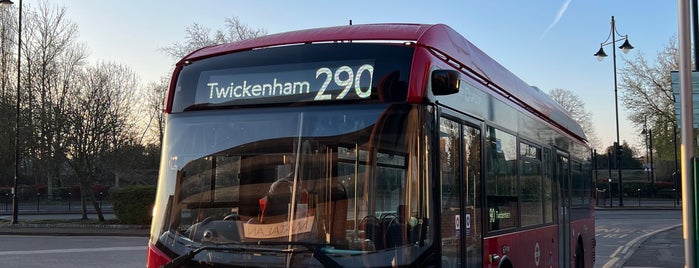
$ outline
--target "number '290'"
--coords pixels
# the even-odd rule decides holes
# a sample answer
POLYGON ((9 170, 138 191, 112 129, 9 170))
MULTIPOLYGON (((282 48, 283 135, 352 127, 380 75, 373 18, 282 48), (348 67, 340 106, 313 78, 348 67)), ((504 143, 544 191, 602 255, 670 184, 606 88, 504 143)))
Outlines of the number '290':
POLYGON ((374 68, 371 64, 364 64, 357 69, 355 73, 351 67, 347 66, 338 67, 334 72, 329 68, 325 67, 319 68, 316 72, 316 79, 321 78, 325 74, 325 79, 314 99, 315 100, 330 100, 334 97, 326 91, 330 84, 334 82, 338 87, 344 87, 342 91, 334 98, 340 100, 344 99, 353 87, 357 97, 362 99, 370 97, 372 85, 374 68), (366 76, 367 74, 370 82, 366 88, 362 88, 360 81, 362 80, 362 76, 366 76))

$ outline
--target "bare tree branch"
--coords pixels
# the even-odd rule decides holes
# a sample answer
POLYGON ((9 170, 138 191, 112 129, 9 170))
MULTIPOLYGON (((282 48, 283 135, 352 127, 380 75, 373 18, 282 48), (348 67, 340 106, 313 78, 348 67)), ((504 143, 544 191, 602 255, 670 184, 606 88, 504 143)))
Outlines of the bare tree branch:
POLYGON ((589 143, 592 148, 601 149, 601 142, 595 133, 592 121, 592 114, 585 109, 585 105, 581 98, 571 91, 565 89, 557 88, 549 91, 549 96, 558 103, 571 114, 571 117, 580 124, 587 137, 589 143))
POLYGON ((253 28, 245 24, 236 17, 226 18, 224 24, 225 28, 221 30, 217 30, 212 34, 212 30, 197 23, 192 24, 185 29, 185 39, 184 43, 177 42, 171 46, 160 49, 174 59, 178 60, 188 54, 197 49, 208 46, 226 43, 243 40, 268 34, 266 30, 261 28, 253 28))

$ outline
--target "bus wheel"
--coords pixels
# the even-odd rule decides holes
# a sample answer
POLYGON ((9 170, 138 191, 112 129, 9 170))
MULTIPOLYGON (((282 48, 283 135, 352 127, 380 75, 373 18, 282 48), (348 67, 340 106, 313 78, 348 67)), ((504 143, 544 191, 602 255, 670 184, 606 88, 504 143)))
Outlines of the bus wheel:
POLYGON ((513 266, 511 262, 508 260, 506 259, 502 261, 499 267, 500 268, 513 268, 513 266))
POLYGON ((585 267, 584 260, 584 253, 582 245, 582 243, 578 242, 576 247, 575 262, 575 267, 578 268, 583 268, 585 267))

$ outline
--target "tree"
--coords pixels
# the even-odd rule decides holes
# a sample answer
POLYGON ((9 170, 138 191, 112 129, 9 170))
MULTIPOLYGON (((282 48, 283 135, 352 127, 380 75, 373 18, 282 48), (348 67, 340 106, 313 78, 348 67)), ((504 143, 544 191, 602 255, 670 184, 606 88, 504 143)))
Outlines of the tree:
MULTIPOLYGON (((145 107, 137 102, 144 98, 135 96, 140 92, 138 77, 127 67, 111 63, 100 63, 93 66, 86 66, 87 50, 83 44, 77 42, 79 27, 68 19, 66 9, 41 0, 36 8, 24 3, 22 22, 22 54, 17 54, 17 8, 0 9, 0 100, 0 167, 0 185, 7 186, 12 184, 14 160, 14 135, 19 132, 20 168, 19 184, 47 184, 51 195, 51 184, 59 178, 77 178, 83 192, 83 218, 86 218, 86 200, 96 204, 92 190, 93 184, 123 173, 136 166, 142 166, 147 163, 157 167, 151 160, 157 155, 152 146, 141 145, 143 131, 135 118, 145 118, 136 107, 145 107), (20 127, 17 133, 14 128, 16 92, 20 92, 20 127), (16 81, 18 56, 21 61, 21 79, 18 91, 16 81)), ((104 219, 98 208, 100 218, 104 219)))
POLYGON ((9 101, 9 97, 10 85, 13 81, 14 70, 12 66, 16 64, 16 60, 12 56, 17 46, 16 39, 16 30, 15 15, 11 13, 9 9, 0 8, 0 100, 5 101, 9 101))
POLYGON ((652 133, 654 158, 667 162, 674 161, 676 149, 674 143, 678 138, 675 129, 676 121, 674 107, 675 100, 672 89, 671 72, 679 69, 679 52, 675 38, 670 38, 669 44, 662 50, 658 52, 654 63, 649 63, 641 52, 632 60, 624 59, 625 65, 619 72, 622 94, 621 98, 630 115, 629 119, 637 126, 640 139, 644 140, 641 131, 646 123, 652 133))
POLYGON ((160 81, 150 83, 146 86, 144 99, 145 103, 144 107, 146 111, 148 122, 144 122, 146 126, 146 130, 145 130, 141 140, 146 142, 148 144, 154 144, 159 147, 162 143, 165 120, 163 112, 164 110, 164 99, 168 86, 169 77, 161 77, 160 81))
POLYGON ((225 18, 225 29, 221 30, 217 30, 212 34, 210 29, 197 23, 187 26, 184 43, 176 43, 169 47, 162 48, 162 51, 171 56, 173 59, 178 60, 182 58, 186 55, 195 50, 203 47, 220 44, 243 40, 265 35, 268 33, 264 28, 253 28, 243 23, 238 17, 225 18))
POLYGON ((139 82, 137 76, 127 67, 112 63, 102 63, 95 66, 88 66, 82 70, 76 82, 72 86, 69 94, 70 100, 67 104, 69 111, 67 115, 68 130, 66 139, 68 163, 76 174, 81 187, 81 198, 82 218, 87 220, 86 203, 91 202, 100 220, 104 221, 101 209, 91 189, 95 179, 103 175, 108 166, 109 156, 123 147, 134 143, 136 136, 132 114, 135 101, 133 92, 135 92, 139 82))
POLYGON ((23 139, 27 151, 22 157, 31 163, 29 173, 34 179, 34 183, 40 183, 45 181, 48 186, 48 194, 52 195, 53 181, 59 177, 61 168, 65 161, 63 144, 65 136, 65 110, 67 99, 67 93, 72 80, 87 58, 87 51, 85 47, 77 42, 78 36, 77 25, 68 19, 66 9, 50 5, 46 2, 41 2, 35 12, 28 13, 26 17, 27 27, 22 30, 27 33, 27 39, 23 49, 26 53, 26 67, 23 71, 26 84, 23 88, 24 115, 22 119, 25 126, 29 126, 30 139, 23 139))
POLYGON ((17 22, 12 18, 18 18, 15 7, 9 10, 2 9, 0 19, 0 37, 2 45, 0 52, 0 116, 3 120, 0 124, 0 163, 7 168, 2 171, 3 177, 11 177, 9 171, 13 165, 14 147, 16 95, 17 56, 21 57, 22 73, 19 88, 21 103, 19 138, 20 160, 20 183, 28 183, 27 178, 33 179, 32 183, 46 183, 49 187, 48 193, 51 194, 52 182, 59 177, 60 170, 65 160, 62 144, 65 123, 63 118, 68 86, 75 75, 75 70, 83 64, 87 54, 85 47, 77 42, 77 26, 67 18, 66 8, 49 5, 47 1, 41 1, 35 9, 28 4, 24 4, 22 35, 22 55, 17 55, 17 22))
POLYGON ((16 34, 16 16, 8 9, 0 8, 0 166, 5 167, 0 170, 0 185, 4 186, 8 186, 12 184, 14 160, 14 142, 15 100, 14 87, 16 80, 16 47, 17 49, 16 34))
POLYGON ((595 133, 592 121, 591 113, 585 109, 585 104, 576 94, 569 90, 558 88, 549 91, 549 96, 558 103, 566 110, 570 113, 572 118, 579 124, 580 124, 587 137, 589 143, 592 148, 601 149, 601 142, 595 133))
MULTIPOLYGON (((643 167, 643 164, 636 158, 633 156, 637 154, 632 147, 626 142, 623 142, 621 146, 621 154, 619 163, 623 169, 639 169, 643 167)), ((597 169, 617 169, 613 145, 607 147, 604 151, 598 151, 597 160, 597 169)))

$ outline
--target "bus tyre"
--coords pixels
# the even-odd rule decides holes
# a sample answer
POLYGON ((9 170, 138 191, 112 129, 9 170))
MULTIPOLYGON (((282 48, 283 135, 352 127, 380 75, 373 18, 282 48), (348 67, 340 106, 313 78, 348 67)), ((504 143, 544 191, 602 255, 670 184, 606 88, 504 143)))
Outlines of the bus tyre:
POLYGON ((585 267, 584 260, 584 253, 582 243, 578 242, 576 247, 575 262, 575 267, 578 268, 583 268, 585 267))
POLYGON ((509 259, 505 258, 503 258, 498 267, 499 268, 513 268, 513 266, 509 259))

